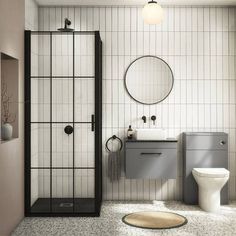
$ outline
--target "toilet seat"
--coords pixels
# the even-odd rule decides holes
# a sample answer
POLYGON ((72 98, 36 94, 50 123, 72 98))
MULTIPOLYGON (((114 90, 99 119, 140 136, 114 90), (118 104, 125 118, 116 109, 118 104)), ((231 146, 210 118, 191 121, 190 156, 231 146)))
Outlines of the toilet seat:
POLYGON ((197 175, 198 176, 202 177, 215 178, 221 178, 228 177, 230 172, 227 169, 223 168, 193 168, 193 173, 197 175))

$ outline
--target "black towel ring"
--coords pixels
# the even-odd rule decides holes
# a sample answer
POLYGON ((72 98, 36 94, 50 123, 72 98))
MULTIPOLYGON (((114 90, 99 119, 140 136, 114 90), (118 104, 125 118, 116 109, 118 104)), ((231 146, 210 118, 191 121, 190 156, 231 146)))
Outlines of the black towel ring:
POLYGON ((120 144, 120 149, 119 149, 121 152, 123 145, 123 143, 121 139, 115 135, 113 135, 113 136, 109 138, 106 142, 106 149, 109 151, 111 151, 108 146, 108 142, 111 140, 115 140, 115 139, 119 140, 120 144))

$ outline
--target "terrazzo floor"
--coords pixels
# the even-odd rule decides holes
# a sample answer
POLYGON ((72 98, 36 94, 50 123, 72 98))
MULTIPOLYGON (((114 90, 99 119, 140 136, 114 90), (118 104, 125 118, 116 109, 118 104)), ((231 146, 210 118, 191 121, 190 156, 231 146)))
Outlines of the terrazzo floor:
POLYGON ((187 206, 179 202, 165 202, 161 201, 133 202, 104 201, 102 207, 101 216, 97 218, 34 218, 25 218, 12 233, 13 236, 62 236, 94 236, 92 235, 101 236, 159 236, 159 235, 166 236, 227 236, 236 235, 236 202, 232 202, 230 205, 222 206, 221 210, 218 214, 206 213, 196 206, 187 206), (188 220, 188 224, 179 228, 164 230, 151 230, 132 227, 125 224, 121 221, 122 217, 128 213, 148 210, 171 211, 185 216, 188 220))

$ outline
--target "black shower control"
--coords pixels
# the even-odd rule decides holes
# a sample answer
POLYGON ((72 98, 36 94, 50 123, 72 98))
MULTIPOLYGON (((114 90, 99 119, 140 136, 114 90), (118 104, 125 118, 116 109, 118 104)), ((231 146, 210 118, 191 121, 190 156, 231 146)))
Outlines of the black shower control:
POLYGON ((73 133, 73 127, 69 125, 64 128, 64 132, 69 135, 73 133))
POLYGON ((151 120, 153 121, 153 125, 155 125, 156 117, 154 114, 152 117, 151 115, 151 120))
POLYGON ((142 116, 142 119, 145 124, 146 122, 146 116, 142 116))

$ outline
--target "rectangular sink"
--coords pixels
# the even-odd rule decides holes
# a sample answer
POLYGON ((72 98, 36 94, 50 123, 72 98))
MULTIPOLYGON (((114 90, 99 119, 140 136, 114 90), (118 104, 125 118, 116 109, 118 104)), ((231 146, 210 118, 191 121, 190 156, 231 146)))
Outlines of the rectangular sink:
POLYGON ((164 129, 136 129, 135 135, 137 140, 165 140, 166 138, 166 134, 164 129))

